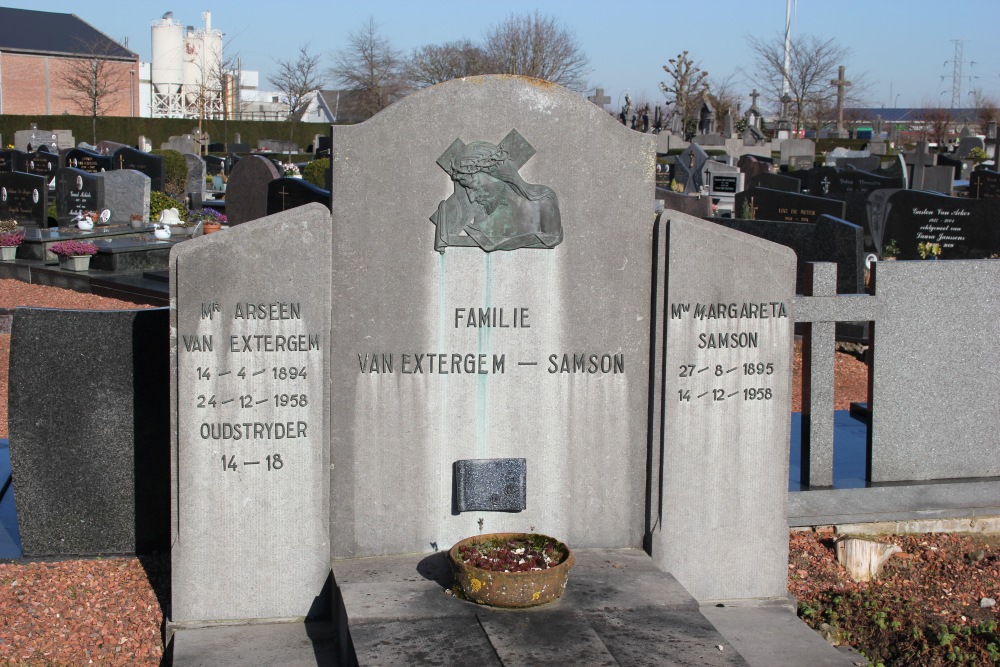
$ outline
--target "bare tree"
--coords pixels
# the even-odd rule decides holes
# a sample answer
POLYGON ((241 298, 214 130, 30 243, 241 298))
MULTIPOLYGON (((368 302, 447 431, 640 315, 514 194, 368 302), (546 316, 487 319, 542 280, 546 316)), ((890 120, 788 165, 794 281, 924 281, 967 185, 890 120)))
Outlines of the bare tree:
POLYGON ((504 21, 493 26, 486 31, 484 48, 492 73, 523 75, 542 79, 559 84, 578 92, 584 92, 587 88, 586 78, 589 73, 589 60, 573 33, 559 24, 555 18, 543 15, 536 11, 533 15, 509 15, 504 21))
POLYGON ((724 78, 718 79, 709 79, 708 84, 708 93, 719 118, 724 117, 728 111, 732 111, 734 118, 738 116, 741 110, 740 107, 741 96, 737 91, 738 87, 736 81, 736 73, 732 73, 724 78))
POLYGON ((660 82, 660 89, 670 102, 674 103, 675 112, 680 116, 685 138, 694 134, 697 127, 697 121, 703 95, 708 91, 708 73, 700 69, 688 56, 688 52, 684 51, 671 59, 662 67, 669 77, 669 81, 660 82))
POLYGON ((69 60, 65 68, 58 77, 59 82, 71 93, 71 101, 81 112, 92 117, 92 132, 93 144, 97 143, 96 121, 98 116, 104 115, 114 103, 116 96, 129 89, 131 77, 122 65, 122 61, 108 59, 112 51, 121 48, 115 43, 95 42, 85 46, 81 51, 87 55, 69 60))
POLYGON ((925 101, 920 119, 923 123, 923 130, 925 137, 941 146, 946 142, 952 120, 952 118, 950 110, 933 106, 925 101))
POLYGON ((1000 120, 1000 103, 995 97, 984 94, 981 89, 975 89, 969 93, 973 98, 973 104, 976 111, 976 120, 978 121, 980 134, 986 134, 990 123, 1000 120))
POLYGON ((404 61, 399 51, 394 48, 388 39, 380 35, 374 19, 369 18, 368 22, 361 28, 349 34, 347 46, 333 54, 334 64, 329 74, 342 86, 353 93, 357 108, 353 110, 364 118, 370 117, 403 96, 408 90, 403 74, 404 61))
POLYGON ((483 49, 468 40, 462 40, 439 45, 427 45, 415 50, 405 67, 404 73, 406 80, 415 87, 422 88, 452 79, 483 74, 488 71, 486 57, 483 49))
POLYGON ((275 60, 279 70, 267 78, 269 83, 280 92, 289 108, 289 119, 294 121, 301 110, 308 102, 311 95, 320 89, 323 84, 323 77, 320 68, 320 55, 310 52, 310 43, 299 46, 298 56, 293 60, 275 60))
MULTIPOLYGON (((850 51, 836 42, 833 38, 825 40, 807 34, 791 39, 789 65, 785 68, 784 37, 780 34, 768 40, 760 39, 752 36, 747 39, 753 55, 753 71, 744 73, 773 101, 777 102, 782 95, 787 81, 795 132, 809 121, 817 121, 821 113, 833 106, 837 91, 831 84, 831 80, 836 77, 838 67, 848 59, 850 51)), ((848 88, 845 100, 856 106, 867 92, 868 85, 863 74, 852 75, 852 86, 848 88)))

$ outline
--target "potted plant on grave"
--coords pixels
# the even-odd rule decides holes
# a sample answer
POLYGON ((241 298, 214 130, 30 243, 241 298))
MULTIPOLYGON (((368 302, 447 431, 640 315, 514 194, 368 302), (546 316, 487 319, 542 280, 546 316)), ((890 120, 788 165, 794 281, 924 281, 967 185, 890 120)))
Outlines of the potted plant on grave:
MULTIPOLYGON (((12 261, 16 259, 16 252, 24 237, 23 233, 11 231, 4 233, 0 233, 0 261, 12 261)), ((8 221, 0 221, 1 223, 8 221)))
POLYGON ((496 607, 519 608, 538 606, 558 599, 565 589, 569 571, 576 559, 565 544, 549 536, 532 533, 494 533, 467 538, 456 543, 449 552, 455 580, 454 592, 459 596, 477 603, 496 607))
POLYGON ((96 245, 90 242, 74 241, 71 240, 55 243, 48 249, 59 257, 60 268, 73 271, 84 271, 88 270, 91 257, 96 253, 98 249, 96 245))
POLYGON ((196 223, 201 223, 203 232, 207 235, 221 230, 223 224, 227 224, 228 220, 226 215, 220 213, 212 208, 206 207, 199 210, 190 212, 188 217, 190 221, 196 223))
POLYGON ((292 163, 286 163, 282 164, 283 174, 284 177, 298 178, 302 177, 298 166, 292 163))

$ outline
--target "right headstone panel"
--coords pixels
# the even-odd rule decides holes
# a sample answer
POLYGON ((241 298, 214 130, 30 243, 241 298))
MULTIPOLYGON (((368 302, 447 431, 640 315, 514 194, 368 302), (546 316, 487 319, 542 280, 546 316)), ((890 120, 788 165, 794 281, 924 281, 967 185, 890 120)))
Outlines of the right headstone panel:
POLYGON ((661 568, 672 573, 700 601, 741 598, 779 598, 785 595, 788 538, 786 516, 790 407, 795 255, 791 249, 671 211, 666 221, 667 285, 664 304, 665 358, 662 365, 664 414, 660 515, 653 528, 653 557, 661 568))

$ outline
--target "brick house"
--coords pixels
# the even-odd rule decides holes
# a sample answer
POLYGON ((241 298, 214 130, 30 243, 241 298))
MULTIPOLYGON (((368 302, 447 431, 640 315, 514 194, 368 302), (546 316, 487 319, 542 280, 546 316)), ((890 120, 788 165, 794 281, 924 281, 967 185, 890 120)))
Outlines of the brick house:
POLYGON ((19 115, 90 115, 89 98, 66 80, 72 76, 82 74, 85 80, 95 80, 108 92, 101 96, 101 116, 134 116, 139 110, 139 56, 73 14, 54 13, 0 7, 0 114, 19 115), (96 74, 86 74, 94 66, 96 74))

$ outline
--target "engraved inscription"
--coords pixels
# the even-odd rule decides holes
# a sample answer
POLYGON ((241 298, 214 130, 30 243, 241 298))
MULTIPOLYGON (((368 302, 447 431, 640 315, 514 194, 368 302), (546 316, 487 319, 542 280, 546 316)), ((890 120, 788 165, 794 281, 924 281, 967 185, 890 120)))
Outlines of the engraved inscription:
POLYGON ((767 351, 775 348, 769 342, 761 339, 766 329, 760 329, 753 323, 773 319, 788 319, 788 310, 785 302, 768 302, 720 303, 670 303, 670 320, 679 324, 686 321, 693 327, 705 326, 705 330, 699 331, 693 337, 695 349, 689 353, 683 363, 677 365, 674 371, 678 380, 677 401, 682 405, 689 405, 699 402, 715 405, 736 401, 751 403, 763 403, 776 398, 770 381, 775 372, 776 360, 769 358, 767 351), (739 349, 759 352, 741 352, 741 361, 735 362, 722 351, 728 349, 739 349), (725 330, 713 328, 713 321, 726 320, 730 329, 725 330))
POLYGON ((199 420, 195 437, 212 451, 214 471, 225 473, 277 472, 300 464, 294 452, 310 437, 319 437, 309 426, 313 411, 322 409, 322 400, 318 397, 322 380, 320 370, 323 344, 322 335, 303 330, 304 306, 298 301, 246 301, 229 304, 207 301, 194 304, 185 317, 189 326, 197 324, 197 332, 178 332, 178 353, 193 360, 178 367, 186 373, 194 390, 180 399, 183 403, 183 415, 199 420), (261 321, 266 321, 267 333, 258 333, 261 321))

